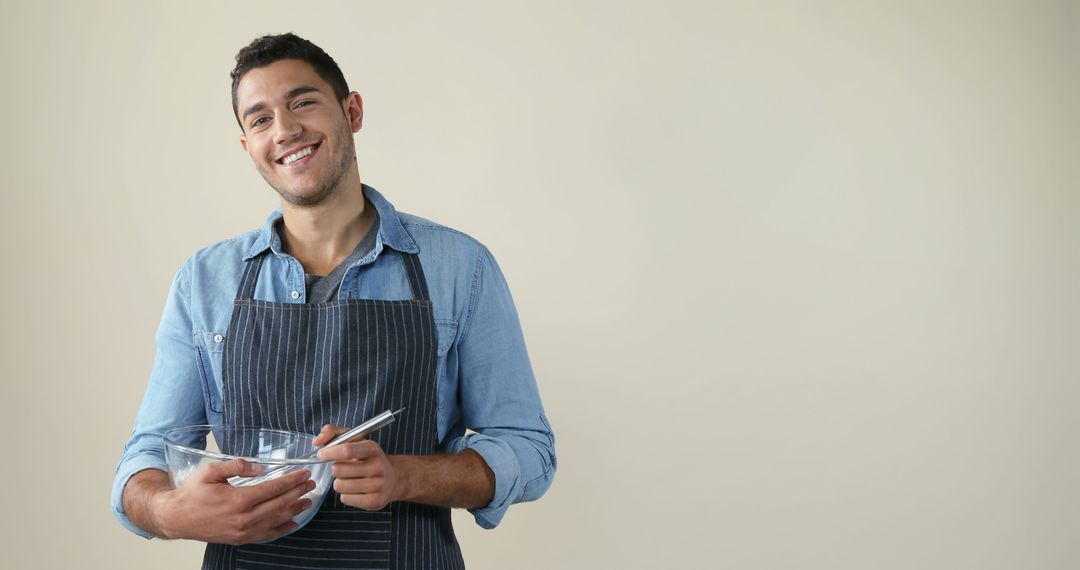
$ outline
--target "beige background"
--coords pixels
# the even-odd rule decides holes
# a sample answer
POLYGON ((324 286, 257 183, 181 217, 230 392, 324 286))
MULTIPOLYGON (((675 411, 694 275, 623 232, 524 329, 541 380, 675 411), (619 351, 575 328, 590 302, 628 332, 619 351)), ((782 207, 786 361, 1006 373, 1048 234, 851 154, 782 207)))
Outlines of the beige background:
POLYGON ((1080 462, 1077 445, 1080 362, 1080 145, 1080 8, 1076 1, 1009 2, 431 2, 407 7, 373 2, 88 3, 5 2, 0 30, 3 207, 0 215, 3 415, 6 432, 4 566, 15 568, 192 568, 201 558, 200 544, 141 540, 123 530, 108 513, 112 471, 133 420, 153 357, 153 335, 173 272, 194 249, 258 226, 277 201, 240 149, 229 104, 228 73, 236 50, 259 34, 293 30, 331 52, 366 102, 366 125, 357 137, 361 175, 403 209, 467 231, 494 250, 513 288, 558 446, 560 467, 554 486, 542 501, 514 507, 498 530, 485 532, 460 515, 455 520, 470 568, 1069 569, 1080 567, 1080 462))

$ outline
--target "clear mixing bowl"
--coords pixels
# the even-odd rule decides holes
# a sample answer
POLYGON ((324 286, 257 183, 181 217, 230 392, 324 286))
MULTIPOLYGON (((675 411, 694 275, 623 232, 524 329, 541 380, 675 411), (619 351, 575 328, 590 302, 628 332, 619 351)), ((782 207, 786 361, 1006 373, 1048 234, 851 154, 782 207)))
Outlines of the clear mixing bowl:
MULTIPOLYGON (((174 487, 182 485, 189 475, 206 463, 242 458, 251 463, 261 465, 263 474, 275 478, 297 470, 308 469, 316 485, 315 489, 303 496, 313 504, 291 519, 299 525, 296 530, 307 524, 319 509, 331 485, 331 461, 323 461, 309 455, 316 449, 312 442, 315 436, 295 432, 266 428, 195 425, 170 430, 163 435, 168 471, 174 487)), ((234 486, 244 486, 263 481, 258 477, 233 477, 228 480, 234 486)))

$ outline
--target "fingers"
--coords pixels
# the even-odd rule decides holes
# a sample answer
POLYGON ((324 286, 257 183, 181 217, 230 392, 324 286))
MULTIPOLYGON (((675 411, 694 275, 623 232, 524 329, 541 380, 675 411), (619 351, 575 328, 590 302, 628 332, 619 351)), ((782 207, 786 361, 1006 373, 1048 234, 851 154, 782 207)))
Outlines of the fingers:
POLYGON ((373 477, 346 479, 335 479, 333 486, 334 490, 339 493, 340 499, 344 504, 369 511, 379 510, 383 508, 394 499, 389 478, 381 474, 373 477))
POLYGON ((285 494, 310 480, 311 472, 305 468, 274 479, 246 487, 237 488, 244 500, 250 505, 255 505, 285 494))
POLYGON ((180 488, 170 491, 170 498, 159 513, 162 520, 169 519, 173 536, 227 544, 243 544, 273 539, 298 528, 290 519, 313 505, 311 501, 302 497, 316 488, 309 470, 296 468, 278 478, 247 487, 234 487, 228 483, 229 478, 236 476, 254 476, 264 472, 262 466, 240 459, 209 463, 190 476, 180 488))
POLYGON ((368 494, 341 494, 340 499, 343 504, 356 508, 368 511, 378 511, 383 509, 390 503, 383 494, 375 493, 370 493, 368 494))
POLYGON ((282 522, 271 523, 265 520, 258 521, 258 525, 248 530, 234 534, 228 544, 239 545, 270 541, 278 538, 297 529, 300 526, 288 517, 282 522), (266 524, 274 524, 274 526, 267 528, 266 524))
POLYGON ((344 495, 380 493, 384 487, 384 481, 382 477, 372 477, 341 479, 335 479, 333 485, 333 489, 340 494, 344 495))
POLYGON ((235 490, 246 495, 242 501, 247 507, 242 519, 252 525, 249 529, 249 538, 243 542, 256 542, 274 539, 294 530, 297 526, 291 519, 313 505, 312 501, 302 497, 316 488, 316 483, 308 478, 308 471, 293 472, 279 479, 266 482, 246 488, 239 488, 235 490), (264 497, 269 494, 271 496, 254 503, 255 497, 264 497), (297 485, 290 484, 299 479, 297 485))
POLYGON ((265 518, 270 525, 276 526, 284 523, 312 505, 312 500, 301 498, 316 488, 316 483, 311 480, 305 480, 300 484, 288 490, 282 494, 271 498, 255 506, 251 512, 257 518, 261 519, 265 518))
POLYGON ((253 476, 261 474, 263 470, 262 466, 257 464, 252 463, 239 458, 226 461, 217 461, 206 464, 205 469, 201 469, 191 476, 194 478, 198 477, 201 481, 209 483, 221 483, 234 476, 253 476))
POLYGON ((354 442, 346 443, 324 448, 319 450, 318 456, 321 460, 331 461, 364 460, 384 454, 378 443, 370 440, 363 440, 354 442))
POLYGON ((280 537, 295 530, 299 525, 290 520, 271 530, 266 538, 266 539, 258 541, 271 540, 280 537))
POLYGON ((335 459, 331 471, 335 478, 333 487, 340 495, 341 501, 345 504, 366 510, 380 510, 394 500, 397 476, 392 464, 377 443, 370 441, 353 442, 324 449, 320 455, 325 459, 335 459))
POLYGON ((373 478, 385 476, 385 465, 379 461, 344 461, 335 463, 331 467, 331 473, 337 480, 346 479, 373 478))

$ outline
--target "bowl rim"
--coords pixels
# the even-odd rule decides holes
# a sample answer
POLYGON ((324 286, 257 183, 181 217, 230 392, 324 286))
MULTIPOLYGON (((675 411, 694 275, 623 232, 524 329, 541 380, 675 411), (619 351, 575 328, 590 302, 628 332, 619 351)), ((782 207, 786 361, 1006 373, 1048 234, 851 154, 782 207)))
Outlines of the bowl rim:
POLYGON ((333 460, 321 460, 316 457, 310 458, 262 458, 225 454, 192 447, 178 443, 169 436, 177 432, 190 430, 203 429, 210 431, 217 429, 229 429, 266 431, 290 435, 300 435, 312 438, 316 437, 305 433, 273 428, 246 425, 226 426, 222 424, 195 424, 170 429, 164 432, 162 436, 163 443, 166 447, 170 446, 184 451, 211 458, 222 460, 242 459, 249 462, 267 465, 313 465, 329 463, 333 460))

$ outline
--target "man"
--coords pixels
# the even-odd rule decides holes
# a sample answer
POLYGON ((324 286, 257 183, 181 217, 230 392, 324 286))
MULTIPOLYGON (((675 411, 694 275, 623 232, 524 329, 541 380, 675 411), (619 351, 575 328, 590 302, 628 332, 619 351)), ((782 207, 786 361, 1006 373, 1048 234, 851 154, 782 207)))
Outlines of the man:
POLYGON ((292 34, 260 37, 238 53, 232 76, 233 109, 242 131, 240 143, 266 182, 280 194, 281 206, 260 229, 194 253, 176 275, 157 335, 157 352, 148 387, 113 483, 113 511, 124 525, 139 535, 207 541, 205 568, 302 566, 460 568, 464 565, 450 522, 449 507, 468 508, 482 528, 495 528, 511 504, 541 497, 555 472, 554 439, 542 407, 509 289, 489 250, 462 233, 398 211, 380 194, 360 181, 352 136, 362 128, 363 109, 360 94, 350 91, 338 66, 321 48, 292 34), (170 428, 193 424, 254 425, 319 434, 317 444, 381 411, 406 407, 394 430, 384 430, 363 441, 322 449, 319 456, 333 461, 334 486, 312 523, 297 531, 290 518, 311 504, 303 496, 312 488, 306 470, 249 488, 233 488, 226 479, 257 472, 244 461, 214 463, 173 490, 165 470, 161 435, 170 428), (360 540, 350 538, 349 530, 372 522, 390 525, 391 532, 360 540))

